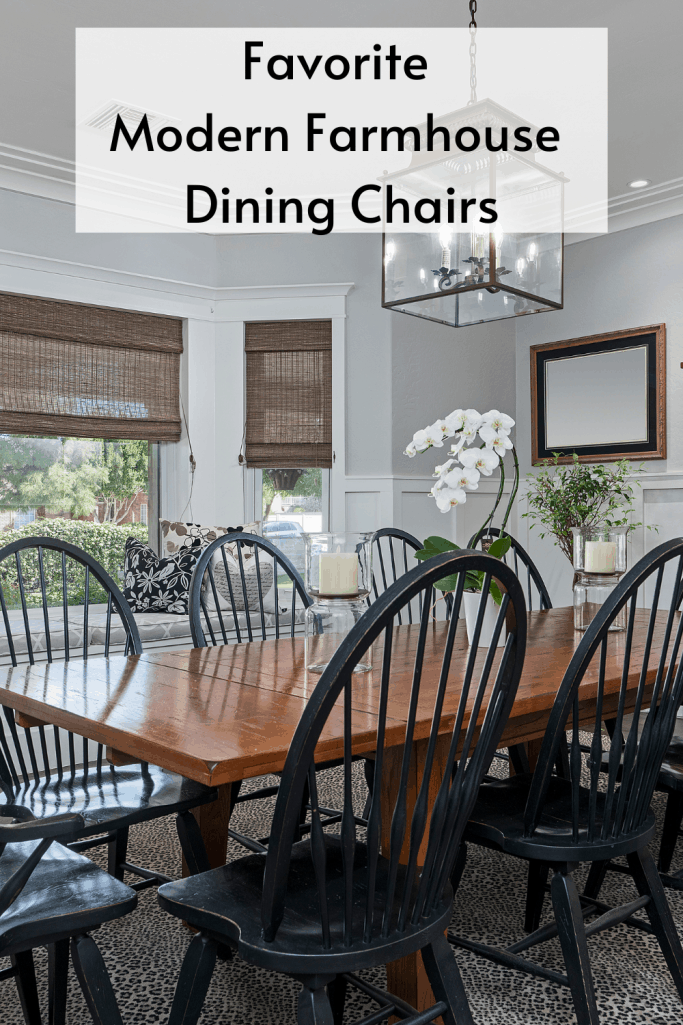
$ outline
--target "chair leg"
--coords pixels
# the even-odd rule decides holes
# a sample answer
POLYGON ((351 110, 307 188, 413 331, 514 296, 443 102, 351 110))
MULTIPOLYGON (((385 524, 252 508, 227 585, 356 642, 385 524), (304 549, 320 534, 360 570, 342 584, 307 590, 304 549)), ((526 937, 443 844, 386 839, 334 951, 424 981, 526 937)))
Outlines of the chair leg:
POLYGON ((195 1025, 200 1016, 215 966, 217 946, 215 942, 199 933, 191 941, 182 965, 169 1018, 168 1025, 195 1025))
POLYGON ((111 837, 108 844, 108 872, 118 880, 123 881, 124 875, 123 863, 126 861, 129 829, 126 827, 117 830, 111 837))
POLYGON ((69 951, 69 940, 65 939, 48 946, 48 975, 49 1025, 66 1025, 66 1014, 68 983, 69 951))
POLYGON ((456 894, 465 868, 467 857, 467 847, 466 843, 462 842, 459 849, 450 877, 450 881, 454 895, 456 894))
POLYGON ((533 860, 529 862, 528 873, 525 917, 524 928, 526 932, 531 933, 539 927, 543 907, 550 864, 545 862, 533 860))
POLYGON ((347 981, 341 974, 327 986, 327 990, 328 996, 332 1010, 334 1025, 342 1025, 344 1012, 347 988, 347 981))
POLYGON ((679 995, 683 1001, 683 950, 660 877, 649 849, 646 847, 628 856, 628 863, 640 896, 649 895, 651 899, 645 908, 660 945, 679 995))
POLYGON ((298 1025, 335 1025, 334 1015, 326 987, 332 981, 329 976, 322 977, 317 976, 299 978, 303 985, 298 998, 298 1010, 297 1021, 298 1025))
POLYGON ((605 878, 610 862, 608 861, 594 862, 591 865, 584 890, 585 896, 597 899, 605 878))
POLYGON ((659 855, 658 868, 660 872, 667 873, 670 868, 683 818, 683 793, 670 793, 668 796, 659 855))
POLYGON ((372 800, 374 783, 375 769, 375 759, 366 758, 364 761, 364 777, 368 790, 368 794, 364 808, 362 817, 367 819, 369 814, 372 800))
POLYGON ((122 1019, 104 960, 94 941, 89 935, 85 934, 71 939, 71 955, 78 980, 92 1018, 95 1025, 123 1025, 122 1019))
POLYGON ((442 1015, 445 1025, 475 1025, 458 966, 450 945, 445 936, 441 936, 422 950, 422 959, 436 1000, 445 1002, 450 1009, 442 1015))
POLYGON ((556 921, 578 1023, 578 1025, 599 1025, 599 1021, 581 906, 576 885, 571 875, 560 870, 556 870, 551 881, 551 893, 556 921))
POLYGON ((23 1014, 26 1025, 41 1025, 41 1019, 32 951, 28 950, 12 955, 10 959, 12 966, 18 970, 15 978, 23 1014))

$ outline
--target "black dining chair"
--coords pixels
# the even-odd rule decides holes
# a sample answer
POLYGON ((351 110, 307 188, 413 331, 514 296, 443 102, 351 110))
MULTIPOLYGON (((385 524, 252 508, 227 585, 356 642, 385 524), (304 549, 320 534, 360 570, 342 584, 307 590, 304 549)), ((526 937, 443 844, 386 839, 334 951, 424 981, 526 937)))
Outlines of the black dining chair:
POLYGON ((426 1025, 441 1014, 446 1025, 474 1025, 464 988, 444 934, 453 907, 451 881, 460 840, 483 777, 511 709, 523 665, 526 640, 526 609, 520 583, 510 569, 482 553, 453 552, 435 557, 403 575, 375 601, 338 648, 307 703, 289 748, 276 805, 272 838, 268 851, 160 888, 157 895, 162 908, 200 930, 185 955, 168 1025, 191 1025, 199 1017, 212 974, 217 944, 228 943, 247 962, 294 977, 302 986, 298 1002, 298 1025, 341 1025, 347 985, 356 987, 381 1005, 362 1021, 375 1024, 396 1013, 409 1025, 426 1025), (447 574, 459 574, 453 602, 458 613, 467 570, 484 571, 484 595, 493 576, 503 584, 505 591, 490 645, 478 647, 486 602, 480 607, 473 647, 456 640, 458 616, 435 626, 425 599, 410 666, 406 669, 405 627, 397 627, 397 613, 421 593, 427 597, 435 581, 447 574), (333 714, 343 721, 343 816, 338 832, 326 832, 318 806, 314 754, 321 734, 333 714), (433 1008, 421 1012, 353 974, 420 951, 436 998, 433 1008), (354 725, 355 693, 353 670, 373 643, 377 662, 376 727, 354 725), (353 806, 353 748, 357 743, 376 752, 376 779, 368 820, 359 821, 353 806), (419 735, 427 740, 422 777, 414 801, 409 796, 409 774, 420 707, 419 735), (311 836, 294 846, 305 785, 311 788, 311 836), (423 693, 423 664, 428 644, 430 663, 441 667, 429 699, 423 693), (407 710, 399 731, 392 719, 394 697, 407 710), (507 628, 505 647, 496 647, 500 635, 507 628), (381 845, 382 834, 390 836, 390 851, 381 845), (400 676, 411 681, 409 698, 400 676), (417 861, 424 844, 424 863, 417 861), (447 709, 447 733, 442 732, 447 709))
MULTIPOLYGON (((479 531, 470 538, 467 548, 474 549, 488 550, 489 544, 502 536, 508 537, 511 543, 508 552, 502 557, 502 561, 513 569, 525 588, 528 612, 536 608, 540 610, 553 608, 548 591, 540 573, 529 555, 521 544, 510 534, 494 527, 488 526, 479 531)), ((518 773, 528 772, 530 767, 526 747, 523 743, 508 749, 508 755, 497 751, 495 759, 511 762, 514 771, 518 773)), ((534 921, 535 909, 530 896, 530 906, 527 918, 530 932, 533 927, 530 923, 534 921)), ((530 878, 530 893, 535 884, 530 878)))
POLYGON ((302 578, 291 562, 273 542, 254 534, 236 532, 219 536, 205 548, 196 564, 190 584, 188 604, 193 643, 196 648, 245 641, 277 639, 284 635, 295 636, 301 615, 313 602, 306 592, 302 578))
POLYGON ((677 616, 675 598, 683 578, 683 538, 661 544, 627 573, 595 616, 576 649, 557 694, 534 773, 482 785, 464 839, 553 869, 550 891, 555 920, 504 949, 449 934, 452 943, 508 967, 515 968, 570 988, 579 1025, 598 1025, 599 1019, 586 938, 622 921, 630 925, 635 912, 645 909, 679 994, 683 1000, 683 950, 649 846, 656 824, 650 803, 683 696, 683 617, 677 616), (639 897, 616 909, 578 892, 572 872, 583 863, 599 865, 619 856, 626 857, 639 897), (520 956, 525 950, 558 935, 566 964, 566 976, 520 956), (590 713, 590 724, 581 721, 578 690, 584 681, 595 693, 595 711, 590 713), (566 729, 571 729, 569 779, 553 773, 559 747, 566 742, 566 729), (606 711, 614 718, 614 737, 608 756, 607 774, 603 773, 602 729, 606 711), (639 593, 647 581, 655 583, 651 610, 637 608, 639 593), (671 601, 664 600, 661 586, 667 567, 675 576, 671 601), (592 733, 589 757, 585 766, 579 738, 580 728, 592 733), (634 713, 627 730, 626 710, 632 703, 626 692, 637 681, 634 713), (625 610, 626 625, 624 633, 610 632, 621 610, 625 610), (604 688, 608 662, 611 678, 620 678, 618 692, 604 688), (645 640, 634 642, 635 623, 645 626, 645 640), (648 709, 639 731, 640 712, 648 709), (594 913, 600 917, 586 924, 594 913))
MULTIPOLYGON (((82 815, 84 825, 70 843, 73 850, 84 851, 107 843, 109 872, 121 881, 127 871, 139 877, 132 888, 143 889, 168 880, 167 876, 127 861, 129 826, 171 814, 177 815, 182 844, 187 829, 195 829, 191 809, 216 799, 218 791, 143 762, 116 769, 103 758, 103 746, 61 731, 55 726, 19 727, 12 709, 3 704, 0 720, 0 789, 6 804, 27 809, 34 816, 45 819, 64 812, 82 815)), ((89 554, 66 542, 50 537, 31 537, 14 541, 0 550, 0 611, 4 628, 4 659, 12 666, 29 662, 39 673, 41 664, 63 661, 66 666, 73 659, 89 659, 92 646, 94 616, 104 616, 104 623, 99 623, 96 650, 106 657, 119 634, 125 654, 141 654, 142 648, 135 620, 117 585, 89 554), (92 604, 107 606, 104 614, 95 612, 92 604)))
MULTIPOLYGON (((205 548, 194 569, 190 585, 188 604, 193 643, 197 648, 257 640, 278 639, 283 636, 295 637, 298 618, 312 603, 299 573, 291 562, 274 543, 260 536, 244 532, 235 532, 218 537, 205 548)), ((271 797, 278 792, 278 784, 263 786, 241 793, 241 780, 232 785, 231 806, 271 797)), ((264 852, 269 837, 255 839, 230 827, 228 832, 231 839, 254 852, 264 852)))
POLYGON ((132 911, 138 902, 135 891, 99 868, 87 858, 69 849, 67 843, 83 831, 85 824, 82 815, 66 814, 36 820, 25 807, 5 806, 0 817, 0 956, 10 958, 10 967, 0 970, 0 979, 15 979, 26 1025, 42 1025, 32 950, 43 945, 48 947, 49 1025, 66 1025, 68 966, 70 952, 85 1000, 95 1025, 123 1025, 105 963, 89 932, 132 911))
POLYGON ((490 543, 502 536, 509 537, 511 544, 509 550, 503 557, 503 561, 515 571, 525 587, 527 605, 528 611, 549 609, 553 607, 548 590, 538 569, 528 553, 517 539, 507 532, 503 532, 498 528, 487 526, 482 529, 471 537, 467 545, 469 549, 480 548, 485 551, 490 543))

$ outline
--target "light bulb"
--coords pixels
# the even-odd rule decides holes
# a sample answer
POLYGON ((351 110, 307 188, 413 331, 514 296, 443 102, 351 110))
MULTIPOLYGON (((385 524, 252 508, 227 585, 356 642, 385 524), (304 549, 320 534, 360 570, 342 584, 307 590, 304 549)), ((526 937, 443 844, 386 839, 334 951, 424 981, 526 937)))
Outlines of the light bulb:
POLYGON ((537 246, 535 242, 531 242, 528 248, 528 253, 527 253, 529 261, 534 261, 537 254, 537 246))
POLYGON ((389 241, 385 247, 385 266, 389 264, 393 260, 395 253, 395 245, 393 241, 389 241))
POLYGON ((426 280, 426 273, 424 268, 421 268, 419 273, 420 281, 424 284, 426 280))
POLYGON ((523 257, 519 257, 516 262, 516 269, 517 275, 521 277, 523 275, 526 268, 526 261, 523 257))

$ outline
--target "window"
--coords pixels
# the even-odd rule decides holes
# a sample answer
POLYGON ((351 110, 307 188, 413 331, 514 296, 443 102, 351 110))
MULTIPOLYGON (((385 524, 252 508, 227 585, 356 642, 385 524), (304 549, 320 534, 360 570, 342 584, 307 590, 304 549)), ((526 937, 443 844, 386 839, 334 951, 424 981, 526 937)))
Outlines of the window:
MULTIPOLYGON (((148 539, 147 516, 141 524, 140 507, 151 503, 155 525, 158 518, 158 442, 180 439, 179 368, 183 345, 180 319, 4 293, 0 295, 0 543, 15 536, 44 535, 60 537, 89 552, 116 578, 122 568, 125 540, 128 533, 148 539)), ((148 540, 156 547, 156 535, 148 540)))
POLYGON ((158 461, 151 458, 149 441, 136 439, 111 440, 59 437, 42 437, 1 434, 0 440, 0 546, 24 536, 53 536, 68 541, 89 552, 116 579, 123 566, 125 541, 129 533, 148 541, 146 518, 149 497, 156 490, 155 471, 158 461))
POLYGON ((264 536, 273 541, 291 560, 297 569, 303 571, 304 565, 302 533, 327 529, 329 502, 329 470, 332 464, 332 395, 331 368, 332 362, 331 321, 327 320, 254 322, 245 324, 246 382, 246 413, 245 442, 246 462, 252 476, 254 519, 262 519, 264 536))
POLYGON ((147 525, 147 503, 140 503, 140 523, 147 525))

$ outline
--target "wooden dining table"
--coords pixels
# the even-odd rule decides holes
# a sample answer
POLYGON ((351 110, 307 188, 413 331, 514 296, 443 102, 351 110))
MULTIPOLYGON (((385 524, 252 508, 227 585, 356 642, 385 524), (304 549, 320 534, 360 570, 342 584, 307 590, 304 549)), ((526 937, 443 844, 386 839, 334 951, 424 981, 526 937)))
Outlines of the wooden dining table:
MULTIPOLYGON (((51 723, 107 746, 107 759, 118 765, 143 760, 219 789, 219 800, 196 811, 212 867, 225 864, 235 782, 282 770, 292 736, 308 699, 321 677, 305 670, 303 637, 285 638, 179 651, 155 651, 145 654, 0 668, 0 703, 11 707, 23 725, 51 723)), ((574 630, 572 608, 528 612, 527 649, 520 686, 499 746, 536 742, 543 736, 559 684, 582 634, 574 630)), ((395 629, 391 687, 386 732, 387 754, 395 754, 397 770, 402 752, 418 626, 403 625, 395 629)), ((411 770, 411 789, 417 793, 448 623, 434 621, 428 632, 411 770)), ((353 676, 353 753, 371 755, 375 745, 380 674, 377 670, 353 676)), ((434 1002, 419 953, 388 966, 388 988, 421 1010, 434 1002)), ((615 632, 608 640, 604 717, 615 711, 623 658, 623 636, 615 632)), ((323 731, 315 758, 324 761, 342 756, 343 730, 342 708, 335 707, 323 731)), ((580 723, 595 722, 595 677, 589 670, 580 689, 580 723)), ((444 739, 453 727, 453 714, 459 694, 456 680, 451 698, 444 704, 442 720, 444 739)), ((451 665, 462 663, 467 645, 465 626, 460 623, 451 665)), ((633 650, 643 643, 649 611, 638 610, 633 650)), ((391 786, 382 789, 383 820, 388 823, 393 806, 391 786)))

